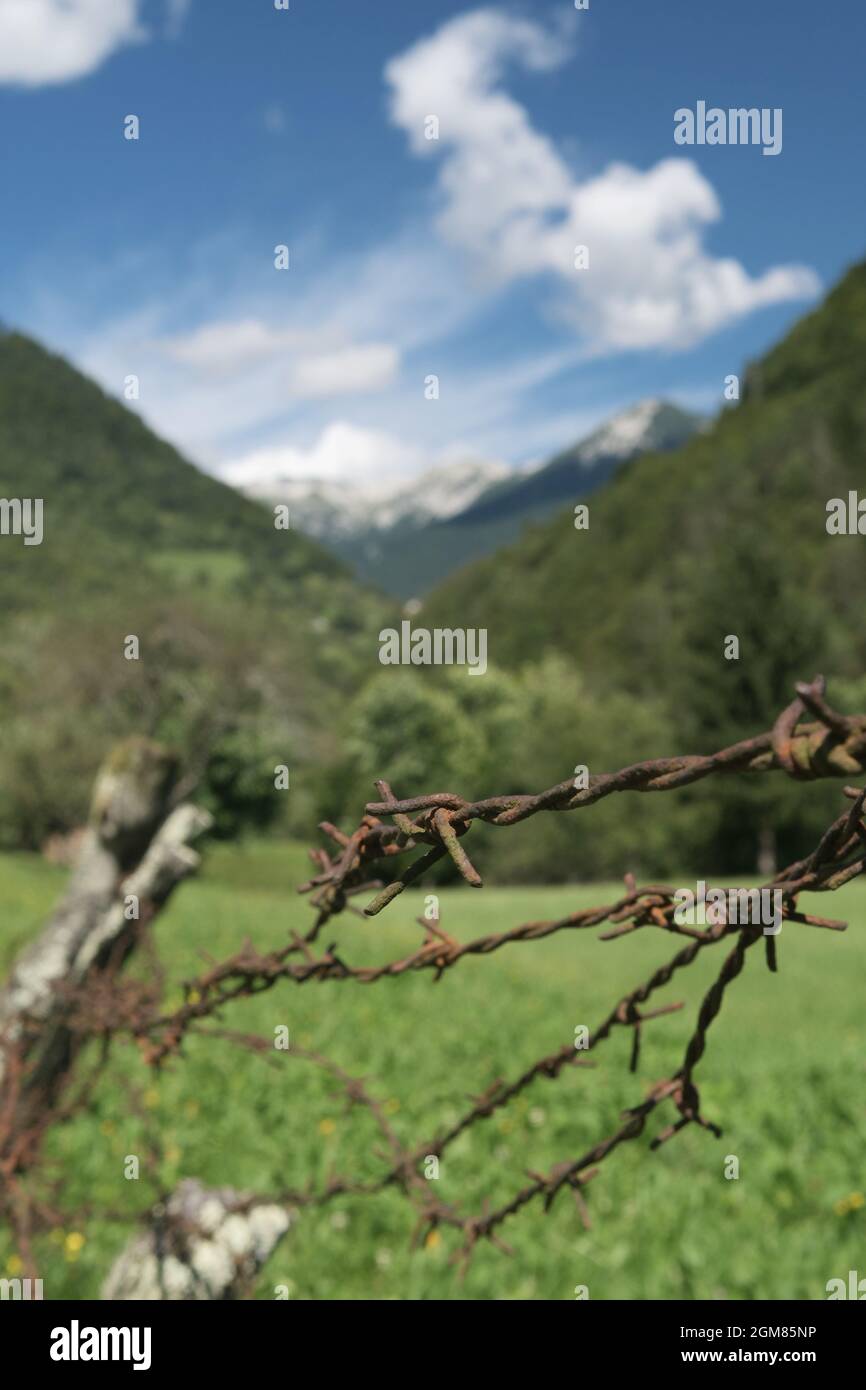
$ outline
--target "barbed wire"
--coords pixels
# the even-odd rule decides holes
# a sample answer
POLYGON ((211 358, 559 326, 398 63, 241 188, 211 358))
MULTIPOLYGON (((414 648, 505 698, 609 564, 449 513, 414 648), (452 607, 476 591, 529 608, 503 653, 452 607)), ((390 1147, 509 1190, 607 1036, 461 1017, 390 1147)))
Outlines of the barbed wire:
MULTIPOLYGON (((824 678, 796 686, 797 698, 781 713, 770 731, 710 755, 652 760, 594 777, 580 790, 570 780, 532 796, 499 796, 472 803, 449 792, 399 799, 385 780, 377 783, 381 801, 368 804, 356 830, 347 835, 328 821, 320 826, 338 849, 310 851, 317 874, 298 890, 309 895, 317 916, 304 936, 294 931, 285 947, 261 954, 248 942, 229 959, 212 965, 184 985, 184 1004, 162 1013, 154 991, 115 977, 83 992, 76 1025, 106 1042, 122 1035, 136 1039, 146 1062, 156 1067, 177 1054, 190 1031, 241 1046, 275 1061, 274 1040, 205 1024, 234 1002, 269 990, 283 979, 299 984, 340 980, 366 984, 429 969, 436 983, 465 957, 489 955, 507 946, 538 941, 561 932, 611 925, 600 937, 608 942, 648 927, 687 939, 674 956, 616 1002, 578 1049, 573 1039, 530 1064, 509 1080, 497 1078, 453 1121, 420 1145, 404 1146, 364 1078, 354 1077, 320 1053, 294 1048, 280 1056, 320 1066, 343 1090, 349 1103, 369 1110, 385 1144, 382 1173, 365 1182, 333 1173, 324 1184, 256 1198, 298 1207, 322 1204, 342 1195, 373 1195, 396 1185, 416 1210, 415 1241, 442 1225, 463 1235, 455 1256, 464 1266, 482 1239, 505 1249, 498 1228, 529 1204, 540 1199, 546 1212, 564 1189, 572 1191, 582 1222, 590 1221, 583 1190, 615 1148, 641 1136, 657 1108, 670 1101, 676 1114, 650 1141, 654 1151, 692 1123, 718 1136, 722 1129, 704 1115, 695 1075, 728 989, 743 970, 747 953, 763 936, 767 968, 777 971, 778 935, 723 911, 704 929, 687 924, 678 911, 677 889, 660 883, 640 887, 626 874, 625 893, 611 903, 459 942, 444 929, 439 914, 416 918, 424 933, 419 947, 381 965, 350 966, 334 943, 316 952, 324 926, 345 910, 363 918, 376 915, 438 860, 449 854, 467 884, 479 888, 481 880, 460 842, 477 819, 496 826, 514 825, 540 812, 580 810, 618 791, 668 791, 714 774, 782 772, 799 780, 859 775, 866 771, 866 715, 842 715, 826 703, 824 678), (418 1165, 442 1154, 469 1128, 491 1117, 540 1078, 554 1080, 571 1067, 593 1068, 592 1053, 620 1027, 632 1029, 631 1072, 638 1070, 643 1025, 683 1008, 681 1001, 647 1009, 650 999, 703 952, 729 938, 731 947, 699 1007, 679 1068, 653 1085, 641 1103, 625 1111, 619 1126, 580 1155, 562 1160, 547 1173, 528 1170, 528 1181, 500 1206, 469 1215, 439 1198, 418 1165), (370 875, 373 866, 423 847, 423 852, 387 887, 370 875), (376 894, 361 912, 352 899, 371 892, 376 894), (808 712, 816 722, 799 723, 808 712)), ((777 894, 781 921, 838 933, 846 923, 802 911, 797 902, 801 893, 834 891, 866 870, 866 789, 845 785, 842 792, 852 803, 825 831, 812 853, 780 870, 759 890, 777 894)))
MULTIPOLYGON (((172 1013, 148 1022, 140 1034, 154 1040, 144 1048, 148 1062, 158 1062, 175 1050, 189 1028, 235 999, 267 991, 283 978, 301 984, 316 980, 352 980, 365 984, 419 970, 433 970, 435 980, 466 956, 489 954, 507 945, 542 939, 560 931, 592 928, 610 920, 617 936, 649 925, 699 940, 716 938, 675 920, 674 888, 660 884, 638 889, 630 875, 626 878, 627 894, 616 902, 551 921, 533 922, 461 943, 443 931, 437 920, 418 919, 426 934, 419 948, 402 957, 377 966, 350 966, 332 943, 318 956, 312 949, 326 924, 360 895, 379 889, 360 915, 375 916, 438 860, 449 854, 466 882, 477 888, 482 882, 459 841, 476 818, 497 825, 511 825, 541 811, 571 811, 587 806, 616 791, 668 791, 717 772, 782 770, 802 780, 866 772, 866 716, 846 716, 832 709, 825 699, 825 680, 819 675, 811 684, 799 683, 797 699, 781 713, 772 730, 707 757, 680 757, 638 763, 614 773, 591 776, 588 789, 576 791, 570 781, 533 796, 504 796, 471 803, 449 792, 398 800, 385 780, 376 784, 386 800, 369 804, 356 830, 348 836, 328 821, 319 826, 342 851, 335 858, 322 848, 310 852, 320 872, 297 890, 310 895, 318 916, 305 936, 293 932, 287 946, 262 954, 247 942, 240 951, 185 984, 185 1003, 172 1013), (384 888, 369 877, 372 865, 410 852, 425 843, 432 846, 384 888), (818 716, 820 723, 796 728, 807 709, 818 716), (390 816, 392 824, 383 823, 376 812, 390 816)), ((797 911, 795 899, 801 891, 829 891, 863 872, 864 856, 852 852, 864 846, 858 830, 861 806, 857 789, 848 789, 856 804, 830 828, 812 855, 787 867, 766 887, 780 889, 783 919, 829 928, 842 925, 797 911), (845 851, 841 863, 827 855, 841 844, 845 851)))

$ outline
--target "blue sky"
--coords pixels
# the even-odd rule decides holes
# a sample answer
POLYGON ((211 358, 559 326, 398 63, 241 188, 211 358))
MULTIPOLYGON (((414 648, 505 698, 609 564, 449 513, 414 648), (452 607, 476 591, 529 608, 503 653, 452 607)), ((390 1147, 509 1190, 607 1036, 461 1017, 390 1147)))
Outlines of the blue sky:
POLYGON ((62 351, 119 397, 129 374, 141 379, 136 410, 203 466, 236 478, 270 469, 364 480, 411 473, 464 454, 526 463, 571 442, 615 410, 651 394, 710 411, 720 404, 724 378, 773 342, 864 250, 864 7, 856 0, 727 0, 594 0, 579 14, 571 0, 480 6, 429 0, 293 0, 287 13, 268 0, 0 0, 0 317, 62 351), (775 158, 755 146, 677 146, 673 111, 707 105, 783 109, 783 147, 775 158), (122 138, 129 113, 140 117, 140 140, 122 138), (573 247, 589 245, 589 269, 574 269, 573 247), (290 247, 290 269, 273 267, 277 244, 290 247), (425 398, 425 378, 439 377, 439 399, 425 398), (439 139, 424 138, 430 115, 439 118, 439 139))

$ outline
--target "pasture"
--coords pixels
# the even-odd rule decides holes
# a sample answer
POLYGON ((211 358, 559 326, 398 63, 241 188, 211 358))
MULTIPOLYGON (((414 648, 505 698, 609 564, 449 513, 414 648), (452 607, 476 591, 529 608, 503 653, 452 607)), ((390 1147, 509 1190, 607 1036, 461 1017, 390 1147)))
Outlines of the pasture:
MULTIPOLYGON (((480 1245, 461 1283, 450 1260, 459 1236, 445 1229, 410 1251, 413 1212, 400 1192, 340 1197, 320 1208, 304 1208, 260 1277, 256 1297, 273 1299, 275 1286, 288 1285, 291 1299, 573 1299, 575 1285, 588 1285, 590 1299, 822 1299, 828 1279, 866 1272, 866 1062, 863 996, 866 979, 866 885, 856 883, 834 895, 803 896, 802 909, 849 920, 846 934, 784 924, 779 941, 779 974, 768 973, 758 944, 728 992, 697 1073, 705 1114, 725 1130, 721 1140, 693 1125, 654 1153, 648 1140, 676 1115, 668 1104, 652 1117, 643 1136, 611 1153, 586 1191, 593 1227, 584 1231, 571 1195, 564 1191, 546 1216, 534 1202, 499 1229, 514 1255, 480 1245), (729 1154, 739 1158, 739 1179, 724 1177, 729 1154)), ((51 1130, 39 1182, 59 1178, 57 1227, 34 1242, 47 1298, 92 1298, 141 1210, 185 1175, 265 1193, 325 1181, 331 1173, 369 1180, 382 1170, 381 1139, 365 1110, 350 1112, 330 1077, 289 1053, 259 1056, 215 1038, 193 1037, 157 1077, 145 1069, 134 1046, 117 1041, 86 1112, 51 1130), (141 1157, 140 1180, 123 1178, 124 1159, 141 1157)), ((511 1078, 573 1037, 577 1024, 597 1025, 620 996, 674 954, 681 941, 648 928, 604 944, 594 931, 564 931, 542 942, 509 945, 487 958, 464 958, 435 985, 431 971, 378 982, 285 983, 225 1011, 224 1026, 273 1038, 275 1026, 288 1025, 292 1045, 317 1050, 368 1082, 401 1138, 412 1147, 450 1123, 497 1077, 511 1078)), ((639 1072, 627 1072, 631 1037, 621 1028, 592 1055, 595 1068, 567 1068, 556 1081, 538 1080, 511 1104, 475 1125, 443 1154, 439 1195, 469 1213, 509 1199, 526 1175, 580 1153, 617 1127, 623 1107, 640 1102, 648 1085, 676 1069, 700 999, 721 964, 724 945, 705 949, 654 1001, 685 1000, 685 1009, 645 1025, 639 1072)), ((294 890, 308 870, 299 846, 262 841, 208 849, 200 877, 183 886, 155 926, 171 1004, 180 1003, 179 983, 202 969, 202 951, 217 959, 233 953, 245 936, 264 949, 309 926, 310 907, 294 890)), ((461 939, 616 899, 619 884, 549 888, 441 889, 442 926, 461 939)), ((64 881, 64 872, 30 855, 0 855, 3 913, 0 968, 37 932, 64 881)), ((325 929, 348 963, 371 963, 408 953, 419 942, 423 892, 407 892, 373 921, 345 914, 325 929)), ((6 1236, 0 1233, 0 1275, 20 1272, 6 1236)))

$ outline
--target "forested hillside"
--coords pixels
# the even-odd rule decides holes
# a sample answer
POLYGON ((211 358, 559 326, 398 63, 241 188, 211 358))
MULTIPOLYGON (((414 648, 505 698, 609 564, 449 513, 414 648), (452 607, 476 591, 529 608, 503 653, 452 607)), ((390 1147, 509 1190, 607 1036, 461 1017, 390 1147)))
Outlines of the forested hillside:
POLYGON ((328 717, 373 658, 380 605, 317 543, 294 531, 276 530, 273 513, 198 470, 151 432, 139 418, 64 361, 20 334, 0 335, 0 495, 12 499, 43 499, 42 543, 26 546, 22 535, 0 535, 0 840, 31 845, 80 821, 93 768, 113 739, 125 732, 152 733, 176 742, 193 772, 204 769, 227 833, 242 819, 266 820, 274 812, 273 764, 328 754, 328 717), (125 658, 126 637, 139 638, 139 660, 125 658))
POLYGON ((552 648, 567 654, 584 670, 639 690, 682 690, 686 682, 713 679, 726 684, 742 715, 766 714, 804 664, 854 674, 862 671, 866 642, 860 615, 864 593, 864 538, 827 535, 827 502, 866 482, 866 265, 857 265, 819 308, 744 376, 741 402, 724 410, 714 427, 672 454, 644 456, 630 464, 590 502, 588 530, 575 529, 571 507, 498 554, 461 572, 432 595, 424 613, 428 620, 488 627, 491 658, 513 668, 552 648), (722 642, 727 633, 740 636, 740 663, 722 660, 722 642))

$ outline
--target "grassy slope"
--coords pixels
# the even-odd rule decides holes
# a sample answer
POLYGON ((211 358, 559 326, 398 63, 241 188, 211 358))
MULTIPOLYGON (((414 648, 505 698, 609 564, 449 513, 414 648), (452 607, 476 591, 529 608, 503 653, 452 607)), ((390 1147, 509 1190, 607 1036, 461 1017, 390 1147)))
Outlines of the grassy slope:
MULTIPOLYGON (((255 659, 270 663, 257 688, 272 724, 283 709, 308 740, 326 726, 334 701, 353 689, 374 660, 384 604, 353 579, 343 564, 298 531, 276 531, 273 514, 195 468, 132 413, 64 361, 20 334, 0 334, 0 496, 44 500, 44 539, 40 546, 25 546, 21 537, 0 535, 0 746, 7 772, 17 755, 12 708, 34 662, 46 671, 36 699, 17 713, 26 719, 32 706, 36 723, 42 698, 53 717, 62 705, 73 730, 89 720, 95 698, 109 705, 115 735, 129 705, 128 724, 149 728, 146 690, 151 660, 153 687, 171 685, 179 656, 191 678, 212 682, 212 708, 222 707, 234 696, 255 659), (127 702, 116 692, 127 675, 121 643, 128 632, 141 638, 143 680, 127 702), (95 695, 81 694, 95 672, 104 673, 104 692, 94 681, 95 695)), ((165 737, 182 737, 171 727, 165 737)))
POLYGON ((4 615, 19 608, 64 607, 75 615, 90 596, 110 589, 121 617, 136 598, 177 586, 195 591, 203 581, 259 605, 270 599, 316 614, 329 605, 353 626, 352 607, 368 604, 339 560, 301 533, 276 531, 272 514, 191 465, 173 447, 153 434, 141 419, 65 362, 22 334, 0 335, 0 496, 44 498, 44 539, 42 545, 25 547, 20 537, 0 537, 0 599, 4 615))
MULTIPOLYGON (((780 944, 780 974, 769 976, 756 946, 717 1019, 699 1075, 706 1112, 725 1127, 722 1141, 690 1129, 653 1155, 645 1137, 611 1155, 590 1188, 593 1229, 585 1233, 567 1196, 546 1216, 533 1206, 506 1225, 514 1259, 482 1247, 461 1286, 448 1260, 453 1236, 410 1254, 411 1213, 398 1195, 340 1200, 322 1211, 305 1213, 264 1272, 256 1296, 269 1299, 277 1283, 289 1283, 292 1299, 571 1299, 575 1284, 588 1283, 591 1298, 824 1298, 826 1282, 862 1262, 866 1206, 842 1213, 836 1206, 863 1186, 863 1027, 861 989, 866 963, 866 888, 855 884, 814 909, 852 920, 844 936, 786 926, 780 944), (722 1168, 729 1153, 740 1157, 740 1180, 725 1181, 722 1168)), ((405 977, 366 988, 349 983, 279 988, 227 1011, 225 1025, 270 1036, 277 1024, 288 1024, 294 1044, 320 1049, 354 1073, 367 1075, 404 1140, 415 1143, 463 1110, 466 1096, 570 1040, 578 1023, 596 1024, 618 996, 674 953, 675 943, 658 933, 644 932, 601 944, 594 933, 568 934, 461 963, 434 988, 428 976, 405 977)), ((328 1171, 374 1174, 378 1138, 364 1114, 349 1115, 327 1079, 287 1053, 273 1064, 213 1040, 197 1040, 155 1083, 129 1047, 119 1049, 88 1113, 53 1134, 51 1150, 65 1176, 64 1203, 132 1211, 145 1205, 153 1184, 173 1184, 185 1174, 266 1191, 326 1178, 328 1171), (161 1167, 135 1184, 121 1177, 124 1154, 145 1153, 148 1134, 164 1147, 161 1167), (144 1120, 129 1117, 129 1093, 140 1087, 144 1120)), ((678 1063, 698 999, 721 960, 708 952, 658 998, 687 1000, 688 1009, 647 1025, 639 1076, 627 1075, 629 1040, 621 1033, 598 1050, 596 1070, 574 1070, 553 1083, 537 1082, 517 1101, 468 1133, 445 1155, 439 1193, 471 1209, 509 1197, 529 1167, 545 1167, 583 1150, 617 1125, 620 1111, 678 1063)), ((221 958, 247 934, 263 947, 308 922, 309 908, 291 890, 306 872, 301 851, 289 845, 213 850, 202 878, 184 887, 157 929, 173 985, 196 971, 202 949, 221 958)), ((609 899, 619 887, 441 893, 444 924, 461 938, 609 899)), ((91 1297, 126 1228, 94 1219, 83 1226, 86 1243, 77 1259, 63 1253, 69 1222, 38 1246, 47 1297, 91 1297)), ((0 860, 5 926, 1 964, 34 932, 62 883, 61 873, 19 855, 0 860)), ((417 943, 421 895, 407 894, 373 925, 346 918, 333 933, 351 962, 384 959, 417 943)), ((0 1237, 0 1273, 9 1250, 0 1237)))
MULTIPOLYGON (((155 436, 139 416, 109 396, 60 357, 52 354, 22 334, 0 334, 0 472, 7 495, 44 496, 47 510, 55 496, 62 509, 53 533, 63 530, 57 523, 78 516, 99 531, 117 530, 155 550, 180 546, 199 548, 229 545, 243 550, 262 543, 261 508, 187 462, 172 446, 155 436)), ((334 575, 341 566, 314 543, 306 540, 297 548, 304 551, 307 562, 334 575)))

